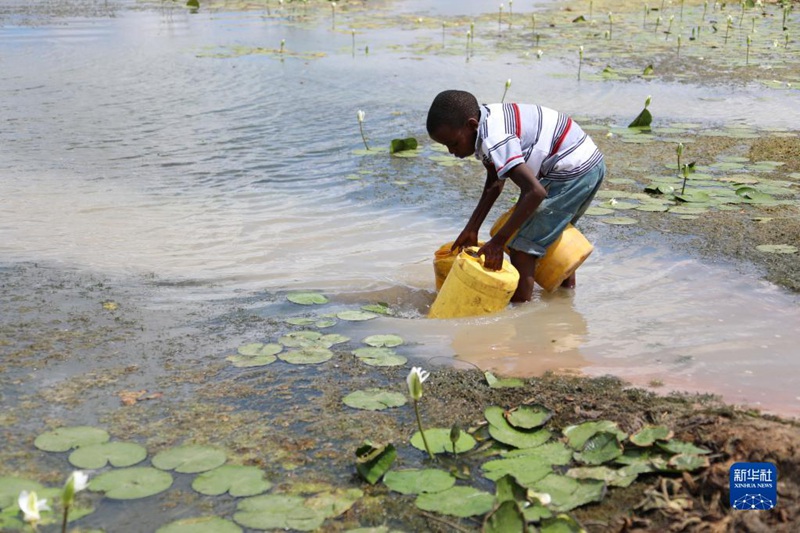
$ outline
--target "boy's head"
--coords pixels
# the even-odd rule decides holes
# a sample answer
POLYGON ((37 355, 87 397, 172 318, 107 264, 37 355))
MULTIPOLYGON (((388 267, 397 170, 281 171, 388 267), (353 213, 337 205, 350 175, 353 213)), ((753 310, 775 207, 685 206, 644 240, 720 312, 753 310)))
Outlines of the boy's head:
POLYGON ((447 90, 438 94, 432 103, 427 116, 427 130, 431 138, 435 141, 446 146, 450 153, 460 158, 468 157, 474 153, 478 127, 480 119, 480 107, 476 98, 469 92, 457 90, 447 90))

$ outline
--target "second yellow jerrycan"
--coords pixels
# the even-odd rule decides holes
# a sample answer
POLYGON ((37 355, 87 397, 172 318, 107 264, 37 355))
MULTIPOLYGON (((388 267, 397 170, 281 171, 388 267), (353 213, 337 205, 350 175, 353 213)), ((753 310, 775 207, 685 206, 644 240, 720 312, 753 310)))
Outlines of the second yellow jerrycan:
MULTIPOLYGON (((433 265, 435 277, 436 288, 437 292, 440 290, 456 259, 461 250, 451 250, 454 241, 450 241, 435 251, 433 265)), ((484 242, 479 241, 477 247, 483 246, 484 242)))
POLYGON ((459 252, 428 314, 428 318, 451 318, 473 316, 487 314, 502 310, 508 305, 519 281, 519 274, 511 263, 504 259, 501 270, 495 271, 484 268, 482 256, 477 256, 478 247, 471 247, 459 252))
MULTIPOLYGON (((593 246, 573 224, 568 224, 558 239, 548 247, 544 256, 537 261, 536 269, 534 275, 535 282, 548 292, 556 290, 566 278, 572 275, 593 251, 593 246)), ((499 217, 490 230, 490 235, 494 236, 510 217, 514 209, 513 207, 499 217)), ((515 233, 509 240, 513 239, 515 233)))

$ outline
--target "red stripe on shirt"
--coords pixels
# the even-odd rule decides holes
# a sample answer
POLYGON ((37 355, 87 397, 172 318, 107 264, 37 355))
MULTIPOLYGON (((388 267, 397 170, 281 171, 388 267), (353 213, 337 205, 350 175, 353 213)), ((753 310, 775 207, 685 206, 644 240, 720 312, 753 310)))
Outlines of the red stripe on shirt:
POLYGON ((551 152, 551 156, 557 153, 561 145, 565 139, 571 127, 572 123, 572 119, 568 117, 566 126, 563 132, 557 141, 554 147, 551 152))
POLYGON ((507 167, 511 162, 515 160, 523 157, 522 155, 518 155, 513 157, 506 161, 506 162, 501 168, 496 170, 499 173, 501 173, 503 169, 507 167))
POLYGON ((515 135, 521 139, 522 128, 521 125, 521 114, 518 106, 515 102, 512 105, 515 115, 515 135))

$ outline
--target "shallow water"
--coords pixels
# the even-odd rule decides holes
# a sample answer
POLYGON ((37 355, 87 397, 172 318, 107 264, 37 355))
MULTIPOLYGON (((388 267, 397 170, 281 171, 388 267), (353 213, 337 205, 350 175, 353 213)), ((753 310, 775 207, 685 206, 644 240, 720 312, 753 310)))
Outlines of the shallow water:
MULTIPOLYGON (((166 282, 192 282, 169 297, 208 300, 263 291, 319 290, 342 302, 388 301, 405 309, 406 318, 385 318, 380 326, 408 338, 419 360, 454 357, 505 374, 534 375, 552 369, 616 375, 642 386, 658 380, 662 392, 674 389, 720 393, 726 400, 792 416, 800 414, 798 391, 800 312, 796 297, 725 264, 708 264, 661 245, 621 245, 610 231, 589 234, 598 248, 581 271, 576 293, 538 294, 534 302, 490 317, 449 321, 419 319, 433 296, 432 252, 455 236, 469 213, 482 182, 479 170, 460 170, 474 195, 466 198, 444 180, 449 169, 387 155, 354 155, 363 147, 355 118, 358 108, 366 112, 365 128, 371 147, 386 146, 392 137, 415 136, 430 151, 423 120, 431 98, 444 87, 468 87, 482 100, 499 100, 507 77, 515 80, 508 98, 540 103, 605 124, 635 116, 647 95, 655 95, 651 111, 670 120, 749 125, 765 128, 792 128, 800 118, 799 93, 735 85, 710 89, 683 83, 639 82, 576 83, 574 79, 548 75, 567 68, 558 60, 474 57, 468 62, 460 55, 420 55, 405 47, 419 39, 438 39, 439 30, 359 30, 354 54, 349 30, 332 32, 328 22, 289 27, 258 12, 188 14, 180 10, 120 11, 115 18, 66 19, 33 27, 4 23, 0 28, 3 81, 0 103, 0 199, 0 252, 5 261, 40 261, 135 277, 151 275, 166 282), (222 46, 276 47, 285 38, 288 56, 251 55, 235 58, 205 57, 222 46), (323 51, 324 57, 297 55, 323 51)), ((366 334, 373 325, 353 326, 366 334)))

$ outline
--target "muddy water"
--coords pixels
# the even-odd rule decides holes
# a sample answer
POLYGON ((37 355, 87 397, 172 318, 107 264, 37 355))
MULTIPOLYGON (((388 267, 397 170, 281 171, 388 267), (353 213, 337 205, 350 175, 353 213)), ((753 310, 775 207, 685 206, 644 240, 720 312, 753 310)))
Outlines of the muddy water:
MULTIPOLYGON (((442 180, 448 169, 417 160, 391 160, 387 154, 363 156, 353 152, 363 147, 355 118, 357 109, 366 111, 365 129, 372 148, 386 146, 391 138, 412 135, 427 143, 423 118, 431 98, 444 87, 468 87, 483 100, 498 100, 507 77, 515 80, 509 98, 534 101, 605 123, 637 114, 647 94, 655 95, 652 110, 675 121, 698 121, 698 106, 709 123, 745 123, 767 128, 795 126, 800 115, 796 92, 773 95, 757 87, 703 88, 686 84, 578 83, 548 74, 566 68, 556 60, 531 61, 447 55, 419 55, 405 47, 428 35, 402 30, 359 31, 354 55, 349 31, 332 32, 327 22, 293 28, 257 13, 202 13, 191 16, 180 10, 119 12, 115 18, 66 19, 54 24, 0 26, 3 79, 0 106, 0 253, 5 261, 31 260, 173 282, 192 281, 180 298, 209 300, 260 291, 319 290, 342 302, 390 301, 402 310, 404 317, 387 319, 379 327, 406 336, 420 361, 449 357, 507 374, 532 375, 555 369, 598 375, 608 373, 666 392, 673 389, 715 392, 732 401, 796 416, 800 411, 795 375, 799 375, 800 310, 796 298, 727 266, 706 264, 664 246, 620 244, 610 232, 589 233, 598 249, 582 269, 576 293, 537 294, 535 302, 490 317, 455 321, 429 321, 421 318, 433 297, 432 252, 456 235, 475 201, 442 180), (285 38, 287 56, 249 54, 234 58, 211 57, 212 53, 243 47, 277 48, 285 38)), ((480 172, 467 166, 463 179, 476 194, 481 184, 480 172)))

